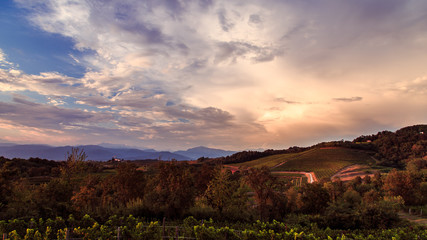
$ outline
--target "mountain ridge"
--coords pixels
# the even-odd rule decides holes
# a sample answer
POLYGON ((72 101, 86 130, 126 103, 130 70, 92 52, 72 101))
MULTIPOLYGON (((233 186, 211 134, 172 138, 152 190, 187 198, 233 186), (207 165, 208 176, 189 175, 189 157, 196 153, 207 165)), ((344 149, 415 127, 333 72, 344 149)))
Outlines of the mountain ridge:
POLYGON ((204 147, 205 146, 199 146, 197 147, 191 148, 184 151, 182 151, 184 150, 172 152, 181 155, 187 156, 195 160, 200 158, 203 157, 212 158, 229 156, 237 152, 233 151, 229 151, 220 149, 204 147))
POLYGON ((67 152, 70 152, 73 147, 84 150, 89 160, 100 161, 107 161, 113 158, 117 158, 127 160, 143 160, 147 159, 168 160, 174 159, 179 161, 184 160, 196 160, 201 157, 215 157, 226 156, 235 152, 203 147, 197 147, 186 150, 172 152, 168 151, 157 151, 153 149, 146 149, 142 150, 137 148, 118 148, 118 145, 111 144, 112 147, 106 147, 98 145, 84 145, 72 146, 68 145, 64 146, 53 146, 42 144, 24 144, 4 143, 0 143, 0 156, 8 158, 22 158, 27 159, 33 157, 59 161, 66 160, 67 152))

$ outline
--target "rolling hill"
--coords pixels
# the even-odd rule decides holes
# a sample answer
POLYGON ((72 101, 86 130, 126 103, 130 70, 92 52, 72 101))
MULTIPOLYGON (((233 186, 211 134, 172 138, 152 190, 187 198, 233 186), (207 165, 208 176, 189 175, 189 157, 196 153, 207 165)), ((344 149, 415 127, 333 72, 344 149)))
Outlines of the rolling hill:
POLYGON ((278 154, 243 163, 237 164, 235 166, 247 168, 250 167, 259 167, 266 166, 274 169, 274 171, 299 171, 314 172, 319 180, 324 177, 328 178, 341 169, 353 164, 360 164, 367 165, 374 164, 375 162, 372 157, 365 152, 364 151, 346 148, 333 148, 314 148, 300 153, 278 154))
POLYGON ((236 153, 233 151, 227 151, 219 149, 207 148, 208 147, 198 146, 200 147, 191 148, 185 151, 180 151, 172 152, 179 155, 186 156, 190 158, 195 160, 201 157, 214 158, 226 156, 236 153))

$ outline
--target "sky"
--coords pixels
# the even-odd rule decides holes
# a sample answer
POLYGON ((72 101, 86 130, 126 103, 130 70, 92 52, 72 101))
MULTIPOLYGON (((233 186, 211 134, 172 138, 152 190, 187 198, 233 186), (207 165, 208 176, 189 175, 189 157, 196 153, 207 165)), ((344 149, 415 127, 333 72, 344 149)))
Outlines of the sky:
POLYGON ((110 143, 162 150, 177 150, 203 146, 232 150, 259 149, 281 149, 293 146, 309 146, 323 141, 340 140, 351 140, 355 137, 427 122, 427 0, 363 0, 355 1, 323 0, 84 0, 1 0, 0 6, 0 142, 74 145, 110 143))

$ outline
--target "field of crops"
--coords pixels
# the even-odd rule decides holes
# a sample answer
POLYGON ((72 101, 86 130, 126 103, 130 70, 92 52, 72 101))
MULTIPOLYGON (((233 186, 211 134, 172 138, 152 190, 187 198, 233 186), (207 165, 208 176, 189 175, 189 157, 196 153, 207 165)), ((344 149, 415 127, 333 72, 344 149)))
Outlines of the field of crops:
POLYGON ((0 221, 0 235, 5 239, 25 240, 30 239, 38 240, 63 239, 85 240, 98 239, 148 239, 152 240, 163 239, 226 240, 249 240, 253 239, 266 240, 274 239, 283 240, 305 239, 310 240, 337 239, 374 239, 378 240, 387 239, 427 239, 427 230, 420 227, 415 226, 386 229, 335 230, 328 228, 322 229, 313 224, 311 226, 291 225, 273 220, 272 222, 234 223, 224 225, 220 223, 216 223, 211 219, 207 221, 200 221, 190 216, 177 225, 158 221, 149 222, 132 216, 120 218, 113 216, 103 224, 96 221, 86 214, 80 221, 71 217, 67 220, 61 218, 42 220, 44 219, 26 221, 15 219, 7 221, 0 221), (66 227, 71 225, 74 227, 66 227))
POLYGON ((314 172, 318 179, 326 177, 330 177, 344 167, 354 164, 363 164, 367 165, 375 163, 374 161, 369 155, 364 152, 356 150, 344 148, 316 148, 304 152, 291 154, 281 154, 270 156, 252 161, 239 164, 238 166, 247 167, 257 167, 266 166, 272 168, 274 167, 274 171, 299 171, 314 172))

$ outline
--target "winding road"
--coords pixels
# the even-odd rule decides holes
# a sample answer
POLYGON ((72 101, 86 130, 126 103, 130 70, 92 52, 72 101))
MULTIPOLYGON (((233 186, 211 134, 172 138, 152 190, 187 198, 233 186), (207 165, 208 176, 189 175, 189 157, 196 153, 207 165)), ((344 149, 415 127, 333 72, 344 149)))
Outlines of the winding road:
MULTIPOLYGON (((318 181, 317 177, 315 176, 314 172, 310 172, 294 171, 274 171, 274 168, 276 168, 285 163, 286 162, 282 162, 271 168, 271 173, 282 174, 299 174, 304 175, 306 176, 308 180, 306 181, 309 183, 313 183, 318 181)), ((232 172, 233 173, 237 171, 240 171, 239 167, 230 165, 225 165, 223 166, 231 170, 232 172)))
POLYGON ((272 173, 281 174, 298 174, 305 175, 307 178, 308 179, 308 183, 313 183, 317 181, 317 179, 314 173, 315 172, 306 172, 290 171, 272 171, 272 173))

